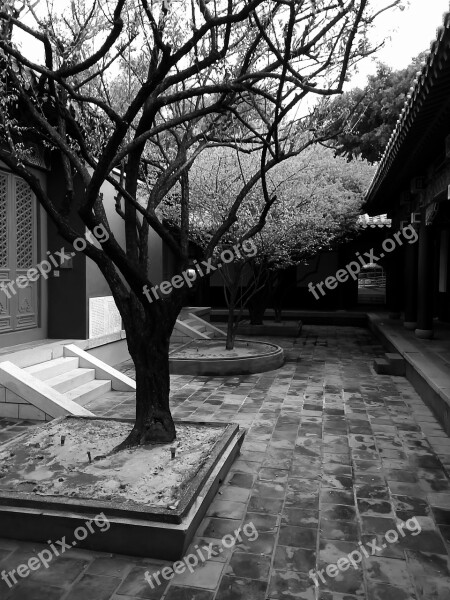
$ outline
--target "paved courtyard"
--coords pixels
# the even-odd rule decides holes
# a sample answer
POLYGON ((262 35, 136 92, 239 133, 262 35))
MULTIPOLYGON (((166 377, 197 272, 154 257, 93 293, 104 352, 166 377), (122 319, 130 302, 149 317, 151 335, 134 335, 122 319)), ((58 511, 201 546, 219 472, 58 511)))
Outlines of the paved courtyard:
MULTIPOLYGON (((154 589, 144 580, 144 573, 157 571, 170 563, 73 549, 10 589, 0 579, 0 598, 7 600, 298 600, 450 600, 450 575, 448 557, 450 545, 450 440, 405 378, 376 375, 370 367, 374 357, 383 356, 383 350, 366 329, 306 326, 297 340, 276 340, 286 348, 287 362, 280 370, 259 375, 221 378, 177 376, 172 377, 172 405, 175 418, 237 422, 247 430, 243 449, 199 529, 192 549, 212 543, 218 555, 201 563, 193 573, 182 574, 154 589), (259 534, 253 541, 243 535, 233 548, 224 548, 222 537, 251 522, 259 534), (361 564, 327 575, 326 567, 355 551, 360 550, 361 564), (308 572, 318 570, 315 584, 308 572)), ((43 549, 43 545, 0 539, 0 571, 10 571, 43 549)), ((133 396, 116 392, 86 407, 99 415, 133 417, 133 396)), ((29 424, 0 422, 0 440, 19 434, 29 424)), ((123 364, 121 368, 132 375, 132 364, 123 364)))

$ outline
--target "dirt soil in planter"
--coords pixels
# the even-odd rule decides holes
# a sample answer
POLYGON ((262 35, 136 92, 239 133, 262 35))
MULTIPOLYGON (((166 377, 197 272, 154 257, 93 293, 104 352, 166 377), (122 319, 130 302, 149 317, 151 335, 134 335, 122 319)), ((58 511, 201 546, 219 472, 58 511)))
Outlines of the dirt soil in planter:
POLYGON ((170 508, 175 509, 186 488, 207 460, 214 446, 223 433, 225 429, 205 425, 177 424, 177 440, 171 444, 141 446, 106 456, 124 439, 130 430, 130 423, 89 419, 70 419, 44 425, 4 450, 0 446, 0 492, 24 492, 44 496, 73 497, 79 499, 93 499, 170 508), (176 447, 176 458, 171 460, 171 447, 176 447), (61 445, 61 436, 65 436, 64 445, 61 445), (90 464, 87 452, 90 452, 92 460, 90 464), (106 458, 94 459, 102 456, 106 458))
POLYGON ((189 359, 193 360, 197 359, 244 358, 254 357, 273 352, 275 347, 263 343, 255 344, 250 341, 236 341, 234 350, 227 350, 225 347, 225 338, 223 340, 212 342, 201 340, 195 340, 187 345, 180 348, 171 353, 170 357, 176 359, 189 359))

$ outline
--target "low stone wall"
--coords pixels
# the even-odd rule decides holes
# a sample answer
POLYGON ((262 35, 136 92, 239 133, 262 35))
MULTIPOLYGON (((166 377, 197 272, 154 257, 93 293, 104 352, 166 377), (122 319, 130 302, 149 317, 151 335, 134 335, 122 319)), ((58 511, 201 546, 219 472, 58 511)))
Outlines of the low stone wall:
POLYGON ((19 419, 24 419, 43 421, 48 421, 52 419, 51 417, 39 409, 28 403, 28 401, 7 388, 0 386, 0 417, 4 418, 19 419))
MULTIPOLYGON (((177 357, 176 353, 180 348, 174 350, 169 357, 169 369, 171 374, 177 374, 219 376, 242 375, 248 374, 261 373, 276 369, 280 367, 284 364, 284 350, 279 346, 265 342, 253 341, 250 343, 257 348, 266 348, 266 352, 258 353, 256 348, 254 355, 241 357, 223 358, 204 358, 200 357, 190 358, 185 358, 177 357), (267 352, 267 347, 271 348, 270 352, 267 352)), ((218 340, 207 340, 213 344, 218 340)), ((244 340, 237 340, 236 343, 246 341, 244 340)))

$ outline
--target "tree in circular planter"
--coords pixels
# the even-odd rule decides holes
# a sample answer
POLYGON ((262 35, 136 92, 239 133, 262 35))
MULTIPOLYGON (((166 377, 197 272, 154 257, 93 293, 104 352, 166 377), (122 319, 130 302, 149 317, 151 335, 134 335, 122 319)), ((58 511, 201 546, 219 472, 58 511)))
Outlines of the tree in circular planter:
MULTIPOLYGON (((226 218, 236 198, 245 194, 236 219, 215 249, 215 258, 220 266, 217 270, 223 281, 228 314, 226 348, 233 349, 237 329, 245 308, 249 308, 252 324, 260 324, 277 282, 289 267, 301 264, 317 253, 346 238, 354 232, 363 197, 375 170, 365 161, 359 160, 350 165, 344 158, 336 157, 332 151, 320 146, 311 146, 295 156, 274 166, 266 175, 267 192, 274 201, 266 215, 262 227, 258 227, 264 204, 263 182, 258 179, 251 188, 249 183, 258 172, 260 151, 227 147, 213 150, 200 156, 191 167, 189 175, 191 200, 191 237, 206 251, 212 234, 226 218), (251 252, 235 252, 244 240, 251 240, 251 252), (228 251, 233 260, 229 263, 221 260, 221 254, 228 251)), ((180 226, 178 205, 171 202, 167 205, 165 215, 180 226)))

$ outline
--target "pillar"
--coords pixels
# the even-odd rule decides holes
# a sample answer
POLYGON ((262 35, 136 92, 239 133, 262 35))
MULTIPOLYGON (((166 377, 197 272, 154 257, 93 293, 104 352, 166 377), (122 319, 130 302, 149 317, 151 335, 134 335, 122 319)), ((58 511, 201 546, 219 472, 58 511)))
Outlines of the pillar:
POLYGON ((433 266, 433 245, 432 226, 426 226, 426 220, 425 211, 422 211, 422 220, 419 231, 418 252, 418 279, 417 302, 417 327, 415 331, 416 336, 423 339, 431 339, 433 336, 433 275, 434 271, 433 266))
POLYGON ((439 319, 446 322, 450 322, 450 229, 445 229, 441 231, 439 254, 439 284, 438 288, 439 304, 439 319))
POLYGON ((409 330, 415 330, 417 327, 417 301, 418 261, 418 242, 411 244, 407 244, 405 248, 405 308, 404 327, 409 330))
MULTIPOLYGON (((404 278, 403 251, 403 247, 397 247, 393 253, 386 255, 386 304, 390 319, 400 319, 403 306, 403 295, 404 287, 403 282, 404 278)), ((391 231, 398 231, 400 222, 397 218, 393 218, 391 231)))

